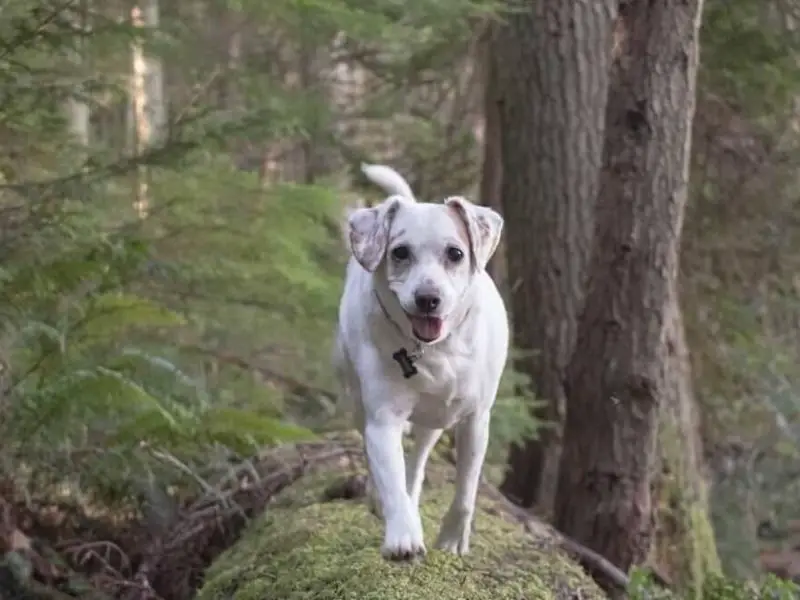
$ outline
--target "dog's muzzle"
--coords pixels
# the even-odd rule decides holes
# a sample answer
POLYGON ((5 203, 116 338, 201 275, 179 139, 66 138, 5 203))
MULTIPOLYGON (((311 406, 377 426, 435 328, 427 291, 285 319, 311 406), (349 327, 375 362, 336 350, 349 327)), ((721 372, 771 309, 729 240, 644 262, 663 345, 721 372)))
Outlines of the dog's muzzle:
POLYGON ((412 326, 414 336, 420 341, 426 343, 430 343, 436 341, 442 334, 444 320, 437 313, 441 306, 441 297, 435 289, 419 289, 414 296, 414 302, 416 310, 414 313, 406 313, 412 326))

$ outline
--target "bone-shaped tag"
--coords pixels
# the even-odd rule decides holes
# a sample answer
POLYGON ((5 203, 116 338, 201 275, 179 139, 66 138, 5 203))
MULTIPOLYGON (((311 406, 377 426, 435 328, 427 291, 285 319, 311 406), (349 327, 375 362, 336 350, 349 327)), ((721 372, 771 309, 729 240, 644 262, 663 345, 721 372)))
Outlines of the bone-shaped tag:
POLYGON ((419 372, 414 364, 415 357, 412 357, 408 352, 406 348, 401 348, 392 355, 392 357, 400 366, 403 376, 407 379, 412 377, 419 372))

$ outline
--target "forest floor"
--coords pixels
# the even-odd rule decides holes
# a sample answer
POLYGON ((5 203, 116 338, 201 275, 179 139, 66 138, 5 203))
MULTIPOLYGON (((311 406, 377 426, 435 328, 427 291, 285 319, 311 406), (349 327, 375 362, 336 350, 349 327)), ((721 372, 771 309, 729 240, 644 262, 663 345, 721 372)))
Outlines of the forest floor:
MULTIPOLYGON (((156 528, 135 512, 110 514, 102 509, 67 503, 40 503, 24 499, 9 486, 0 484, 0 600, 68 600, 75 597, 87 600, 192 600, 203 583, 206 570, 217 557, 237 542, 245 528, 281 492, 311 472, 341 471, 336 483, 324 492, 332 499, 355 499, 364 495, 364 478, 351 467, 363 463, 360 438, 349 434, 337 434, 312 442, 269 449, 240 467, 213 492, 183 499, 172 521, 156 528)), ((533 539, 548 540, 591 573, 616 587, 625 586, 626 576, 594 553, 562 537, 549 526, 508 502, 491 484, 485 482, 480 493, 510 522, 519 524, 533 539)), ((442 456, 445 462, 452 462, 452 456, 442 456)))
POLYGON ((202 582, 204 571, 218 555, 235 542, 250 519, 260 513, 275 494, 301 477, 309 468, 325 468, 326 464, 356 450, 346 444, 323 441, 267 451, 226 479, 224 488, 205 495, 183 499, 173 522, 156 529, 133 510, 125 514, 110 513, 102 508, 69 502, 39 502, 23 496, 10 485, 0 483, 0 600, 67 600, 72 597, 90 600, 190 600, 202 582))

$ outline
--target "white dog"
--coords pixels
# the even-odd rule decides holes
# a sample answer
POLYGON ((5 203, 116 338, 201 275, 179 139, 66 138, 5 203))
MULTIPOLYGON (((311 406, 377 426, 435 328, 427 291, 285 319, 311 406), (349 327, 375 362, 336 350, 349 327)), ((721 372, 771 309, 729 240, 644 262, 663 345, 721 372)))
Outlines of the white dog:
POLYGON ((341 304, 334 361, 346 394, 354 400, 355 421, 364 438, 372 489, 376 492, 385 527, 382 554, 387 558, 408 559, 425 552, 419 505, 427 458, 445 428, 455 427, 456 465, 455 496, 441 526, 436 547, 459 554, 467 554, 480 476, 488 442, 490 415, 507 357, 509 337, 507 314, 500 294, 484 268, 498 245, 504 219, 491 209, 473 204, 460 197, 450 197, 442 204, 416 202, 408 183, 395 171, 387 166, 365 165, 361 168, 369 179, 392 195, 377 207, 356 209, 347 218, 351 252, 341 304), (406 424, 410 421, 416 445, 406 469, 402 438, 406 424))

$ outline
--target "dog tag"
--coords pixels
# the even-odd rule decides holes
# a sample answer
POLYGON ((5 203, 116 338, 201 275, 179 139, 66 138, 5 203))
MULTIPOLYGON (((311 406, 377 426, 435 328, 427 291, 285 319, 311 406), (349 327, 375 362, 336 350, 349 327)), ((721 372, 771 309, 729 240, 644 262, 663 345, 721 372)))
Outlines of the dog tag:
POLYGON ((414 359, 409 354, 406 348, 401 348, 392 355, 393 359, 400 365, 404 378, 410 378, 419 372, 418 371, 414 364, 414 359))

